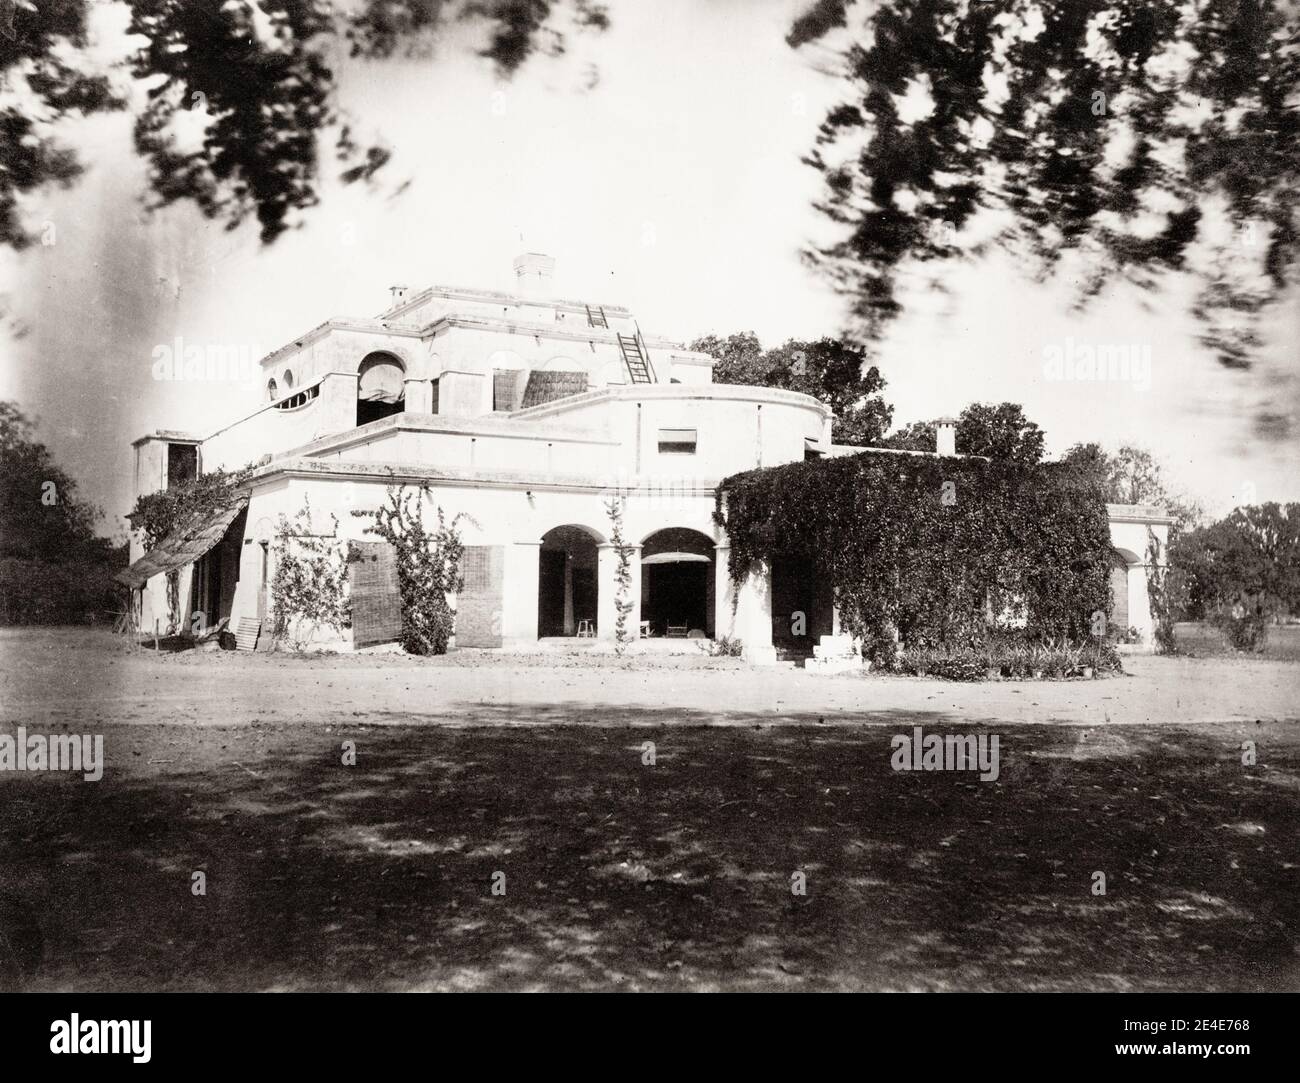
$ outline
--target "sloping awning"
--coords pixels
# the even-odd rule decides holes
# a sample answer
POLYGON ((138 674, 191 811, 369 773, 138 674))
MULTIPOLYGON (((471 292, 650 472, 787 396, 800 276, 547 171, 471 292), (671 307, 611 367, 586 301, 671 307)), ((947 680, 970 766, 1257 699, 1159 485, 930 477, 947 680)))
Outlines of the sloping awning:
POLYGON ((710 563, 710 557, 695 553, 674 551, 657 553, 642 558, 641 565, 653 565, 683 562, 697 562, 710 563))
POLYGON ((234 520, 248 506, 249 494, 235 494, 230 502, 215 510, 195 513, 163 539, 157 546, 116 576, 116 580, 132 588, 139 588, 155 576, 170 572, 198 560, 219 544, 234 520))
POLYGON ((584 393, 588 390, 588 377, 586 371, 576 371, 556 370, 552 371, 533 371, 529 374, 522 403, 523 409, 584 393))

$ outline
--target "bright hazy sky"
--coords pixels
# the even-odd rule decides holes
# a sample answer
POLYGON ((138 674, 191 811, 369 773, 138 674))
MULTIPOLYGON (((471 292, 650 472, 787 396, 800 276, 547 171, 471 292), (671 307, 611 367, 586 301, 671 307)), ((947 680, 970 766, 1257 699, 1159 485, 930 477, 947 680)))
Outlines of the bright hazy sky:
MULTIPOLYGON (((431 59, 342 66, 342 99, 361 138, 381 136, 396 152, 371 189, 330 184, 303 226, 263 249, 251 225, 230 233, 183 205, 150 215, 142 210, 143 168, 130 149, 130 118, 122 113, 79 123, 73 135, 90 170, 74 187, 29 201, 33 221, 54 223, 56 241, 0 262, 14 314, 28 334, 0 340, 0 393, 39 418, 39 435, 108 515, 103 529, 117 532, 131 499, 131 439, 159 427, 208 433, 258 404, 261 385, 160 383, 150 376, 155 346, 175 342, 270 351, 333 315, 372 316, 387 306, 389 285, 460 284, 509 289, 513 256, 526 249, 556 256, 558 295, 629 305, 647 330, 685 341, 705 332, 756 331, 765 344, 838 332, 843 306, 824 280, 801 263, 799 249, 829 228, 811 207, 821 178, 799 161, 841 87, 814 67, 826 52, 789 50, 782 39, 802 0, 612 0, 607 34, 573 37, 564 59, 534 58, 513 82, 501 83, 468 39, 445 40, 431 59)), ((955 413, 971 401, 1017 401, 1046 431, 1052 453, 1080 440, 1147 445, 1163 460, 1170 480, 1220 514, 1242 498, 1300 500, 1300 443, 1264 444, 1252 434, 1251 419, 1261 402, 1295 419, 1300 311, 1294 304, 1271 320, 1272 344, 1254 373, 1228 373, 1197 345, 1178 284, 1155 296, 1118 288, 1082 313, 1070 311, 1070 276, 1036 286, 1005 256, 946 275, 947 295, 914 290, 880 357, 897 424, 955 413), (1050 381, 1043 376, 1047 350, 1071 344, 1150 349, 1151 384, 1050 381)), ((109 39, 116 15, 102 6, 96 15, 109 39)))

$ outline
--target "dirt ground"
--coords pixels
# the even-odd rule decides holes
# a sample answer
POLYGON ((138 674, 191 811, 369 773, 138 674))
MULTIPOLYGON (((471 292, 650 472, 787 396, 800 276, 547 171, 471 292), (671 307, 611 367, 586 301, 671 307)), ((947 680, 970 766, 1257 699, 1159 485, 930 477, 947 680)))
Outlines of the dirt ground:
POLYGON ((31 990, 262 989, 1300 989, 1300 665, 1272 661, 1127 659, 1132 675, 1102 681, 961 685, 907 678, 817 678, 793 670, 755 671, 732 659, 655 660, 577 668, 562 659, 129 655, 99 632, 0 631, 0 730, 103 733, 107 765, 97 784, 64 774, 0 772, 0 929, 13 943, 39 929, 39 963, 23 982, 31 990), (999 735, 1001 764, 996 782, 960 772, 895 772, 889 739, 914 728, 999 735), (791 894, 792 873, 806 876, 807 895, 791 894), (343 741, 355 741, 356 765, 343 764, 343 741), (1242 742, 1254 742, 1256 763, 1242 764, 1242 742), (205 873, 206 895, 192 894, 194 872, 205 873))
POLYGON ((689 723, 715 725, 839 722, 894 724, 916 716, 956 723, 1177 723, 1300 719, 1300 666, 1286 661, 1216 658, 1125 657, 1126 676, 1090 681, 999 681, 971 684, 882 675, 822 677, 791 668, 752 668, 737 659, 699 657, 517 656, 478 651, 425 659, 396 654, 292 656, 288 654, 127 652, 105 631, 0 629, 0 722, 35 725, 183 722, 189 726, 271 721, 317 726, 326 723, 512 725, 689 723))

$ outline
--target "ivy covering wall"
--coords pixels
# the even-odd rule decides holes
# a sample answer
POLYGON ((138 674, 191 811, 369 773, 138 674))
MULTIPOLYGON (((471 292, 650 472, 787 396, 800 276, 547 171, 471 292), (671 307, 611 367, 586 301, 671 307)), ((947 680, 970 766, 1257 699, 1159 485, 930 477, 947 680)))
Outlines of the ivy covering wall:
POLYGON ((905 646, 965 646, 981 641, 1000 623, 1007 635, 1029 642, 1090 642, 1099 612, 1110 618, 1110 534, 1104 495, 1096 481, 1066 464, 1033 464, 878 453, 866 453, 749 471, 729 477, 719 486, 715 516, 730 538, 730 575, 739 583, 757 563, 792 557, 807 559, 830 580, 845 630, 862 637, 870 657, 892 654, 897 636, 905 646))

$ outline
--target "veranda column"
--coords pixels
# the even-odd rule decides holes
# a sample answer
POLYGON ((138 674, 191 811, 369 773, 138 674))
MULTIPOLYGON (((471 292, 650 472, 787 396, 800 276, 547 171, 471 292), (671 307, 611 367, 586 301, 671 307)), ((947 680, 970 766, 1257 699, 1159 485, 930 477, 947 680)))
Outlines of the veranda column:
MULTIPOLYGON (((598 639, 611 643, 616 642, 617 630, 617 611, 616 604, 618 588, 617 578, 619 558, 617 547, 609 543, 598 544, 598 567, 597 572, 598 590, 597 633, 598 639)), ((629 552, 629 569, 630 581, 627 592, 627 600, 633 604, 626 618, 626 634, 630 641, 639 638, 639 624, 641 617, 641 545, 624 546, 629 552)))
POLYGON ((1143 647, 1148 651, 1155 651, 1155 620, 1151 612, 1148 579, 1151 568, 1162 569, 1167 566, 1168 525, 1162 524, 1149 528, 1155 536, 1156 546, 1153 566, 1149 540, 1147 547, 1140 550, 1142 558, 1128 565, 1127 572, 1129 624, 1137 629, 1143 647))
MULTIPOLYGON (((1128 624, 1136 629, 1144 647, 1154 648, 1155 623, 1150 611, 1148 583, 1148 563, 1138 562, 1127 565, 1126 571, 1128 598, 1128 624)), ((1118 631, 1126 632, 1126 628, 1118 631)))
POLYGON ((729 570, 730 546, 725 543, 715 544, 713 567, 715 582, 714 638, 719 639, 724 637, 739 638, 735 626, 735 593, 729 570))
POLYGON ((503 646, 517 648, 538 643, 539 566, 541 541, 513 542, 505 548, 504 586, 502 594, 502 611, 501 630, 503 646))
POLYGON ((753 664, 775 664, 776 653, 772 640, 771 574, 769 565, 761 564, 750 570, 739 585, 732 582, 728 567, 729 545, 715 545, 715 594, 717 601, 716 634, 739 638, 743 645, 743 656, 753 664))

